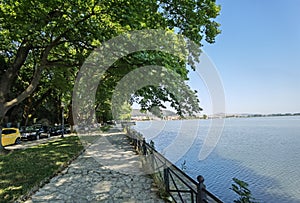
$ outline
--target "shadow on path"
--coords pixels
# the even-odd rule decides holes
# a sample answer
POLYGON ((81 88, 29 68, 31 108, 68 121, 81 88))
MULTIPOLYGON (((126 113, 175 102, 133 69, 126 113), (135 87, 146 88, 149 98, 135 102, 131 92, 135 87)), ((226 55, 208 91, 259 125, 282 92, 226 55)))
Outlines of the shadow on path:
POLYGON ((38 190, 26 203, 33 202, 79 202, 81 203, 88 202, 165 202, 157 196, 157 190, 154 186, 152 179, 143 172, 140 159, 129 144, 125 135, 116 129, 112 129, 109 133, 99 135, 92 145, 60 174, 52 179, 50 182, 38 190))

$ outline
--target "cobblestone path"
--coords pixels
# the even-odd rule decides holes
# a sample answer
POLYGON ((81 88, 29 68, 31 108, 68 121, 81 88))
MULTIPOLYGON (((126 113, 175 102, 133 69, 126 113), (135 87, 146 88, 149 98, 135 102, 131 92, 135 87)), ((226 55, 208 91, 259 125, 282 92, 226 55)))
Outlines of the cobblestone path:
POLYGON ((75 202, 81 203, 90 202, 110 202, 114 203, 121 202, 136 202, 155 203, 164 201, 158 197, 156 189, 151 178, 143 172, 140 159, 128 142, 126 137, 119 131, 114 133, 102 134, 97 141, 87 148, 85 152, 74 161, 63 171, 52 179, 28 199, 25 203, 38 202, 68 203, 75 202))

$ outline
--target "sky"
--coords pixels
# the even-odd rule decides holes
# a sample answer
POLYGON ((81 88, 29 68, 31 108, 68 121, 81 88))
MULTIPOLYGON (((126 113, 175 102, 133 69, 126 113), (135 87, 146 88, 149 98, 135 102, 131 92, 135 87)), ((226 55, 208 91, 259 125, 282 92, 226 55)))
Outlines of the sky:
MULTIPOLYGON (((214 65, 218 72, 223 85, 225 96, 226 113, 260 113, 264 114, 275 113, 287 113, 300 112, 300 0, 217 0, 217 4, 222 5, 221 13, 217 20, 221 25, 222 34, 218 35, 214 44, 205 44, 203 48, 204 51, 214 65)), ((214 112, 212 102, 210 96, 210 87, 206 87, 204 82, 191 75, 190 85, 199 92, 200 104, 204 109, 203 113, 209 114, 214 112)))

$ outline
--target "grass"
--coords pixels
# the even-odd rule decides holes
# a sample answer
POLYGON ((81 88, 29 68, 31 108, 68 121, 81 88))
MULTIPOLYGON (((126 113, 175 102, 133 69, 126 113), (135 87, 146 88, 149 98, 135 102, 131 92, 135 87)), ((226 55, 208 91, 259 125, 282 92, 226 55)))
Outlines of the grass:
POLYGON ((100 127, 101 131, 105 132, 109 131, 110 128, 111 130, 111 126, 109 125, 104 125, 106 126, 102 126, 100 127))
POLYGON ((79 154, 83 148, 79 138, 76 136, 71 136, 52 141, 29 148, 28 149, 12 151, 4 155, 0 155, 0 202, 12 202, 31 191, 34 188, 39 186, 44 181, 52 177, 67 164, 71 160, 79 154))

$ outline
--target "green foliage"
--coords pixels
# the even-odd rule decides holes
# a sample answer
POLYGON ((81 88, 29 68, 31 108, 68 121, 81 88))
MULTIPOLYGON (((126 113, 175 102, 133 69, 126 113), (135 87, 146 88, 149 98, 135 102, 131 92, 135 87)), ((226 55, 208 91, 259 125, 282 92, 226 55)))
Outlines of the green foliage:
POLYGON ((181 170, 184 171, 187 169, 186 162, 186 160, 184 160, 181 164, 181 170))
MULTIPOLYGON (((16 115, 24 114, 22 119, 33 112, 38 111, 44 112, 44 115, 54 111, 53 116, 59 111, 61 101, 67 102, 66 106, 70 106, 71 93, 78 70, 91 51, 105 41, 127 31, 142 29, 165 29, 182 34, 194 41, 201 47, 205 39, 208 43, 213 43, 220 32, 218 23, 213 20, 219 13, 220 7, 216 5, 214 0, 203 1, 199 0, 144 0, 140 1, 132 0, 126 1, 122 0, 108 1, 94 0, 80 1, 72 0, 68 1, 58 0, 47 1, 13 0, 8 0, 0 3, 0 121, 13 106, 20 105, 13 112, 9 112, 11 119, 16 115), (25 108, 29 109, 27 113, 21 111, 25 108), (52 98, 58 98, 58 102, 54 102, 52 98)), ((109 70, 100 85, 95 106, 99 120, 109 120, 111 116, 111 97, 115 86, 122 77, 133 70, 146 65, 160 65, 179 74, 183 81, 187 79, 186 61, 164 53, 145 50, 128 56, 116 62, 109 70)), ((139 102, 142 108, 151 110, 154 106, 163 107, 162 101, 170 101, 179 114, 185 114, 190 106, 180 105, 182 98, 175 98, 174 94, 170 92, 162 86, 152 88, 146 87, 134 94, 129 103, 144 97, 139 102)), ((190 98, 190 102, 194 103, 192 106, 199 105, 194 92, 187 87, 183 97, 190 98)), ((200 108, 192 108, 192 112, 200 108)), ((197 58, 197 53, 192 57, 197 58)))
POLYGON ((256 202, 255 202, 255 198, 252 197, 252 193, 251 192, 248 188, 249 184, 245 182, 236 178, 233 178, 234 183, 230 189, 236 193, 240 197, 236 200, 233 201, 236 203, 258 203, 256 202))
POLYGON ((150 140, 150 143, 149 143, 152 148, 155 149, 155 144, 153 140, 150 140))
POLYGON ((81 151, 83 147, 78 137, 74 136, 71 136, 60 139, 26 149, 13 151, 6 155, 0 155, 0 202, 12 202, 16 200, 21 196, 24 195, 34 187, 38 185, 47 178, 49 178, 55 174, 60 168, 64 166, 81 151))
POLYGON ((101 126, 100 129, 102 132, 108 132, 111 128, 111 126, 109 125, 104 125, 106 126, 101 126))
POLYGON ((130 104, 126 102, 121 106, 121 109, 117 112, 121 112, 120 113, 117 118, 119 119, 117 120, 130 120, 131 118, 131 113, 132 109, 130 104))

